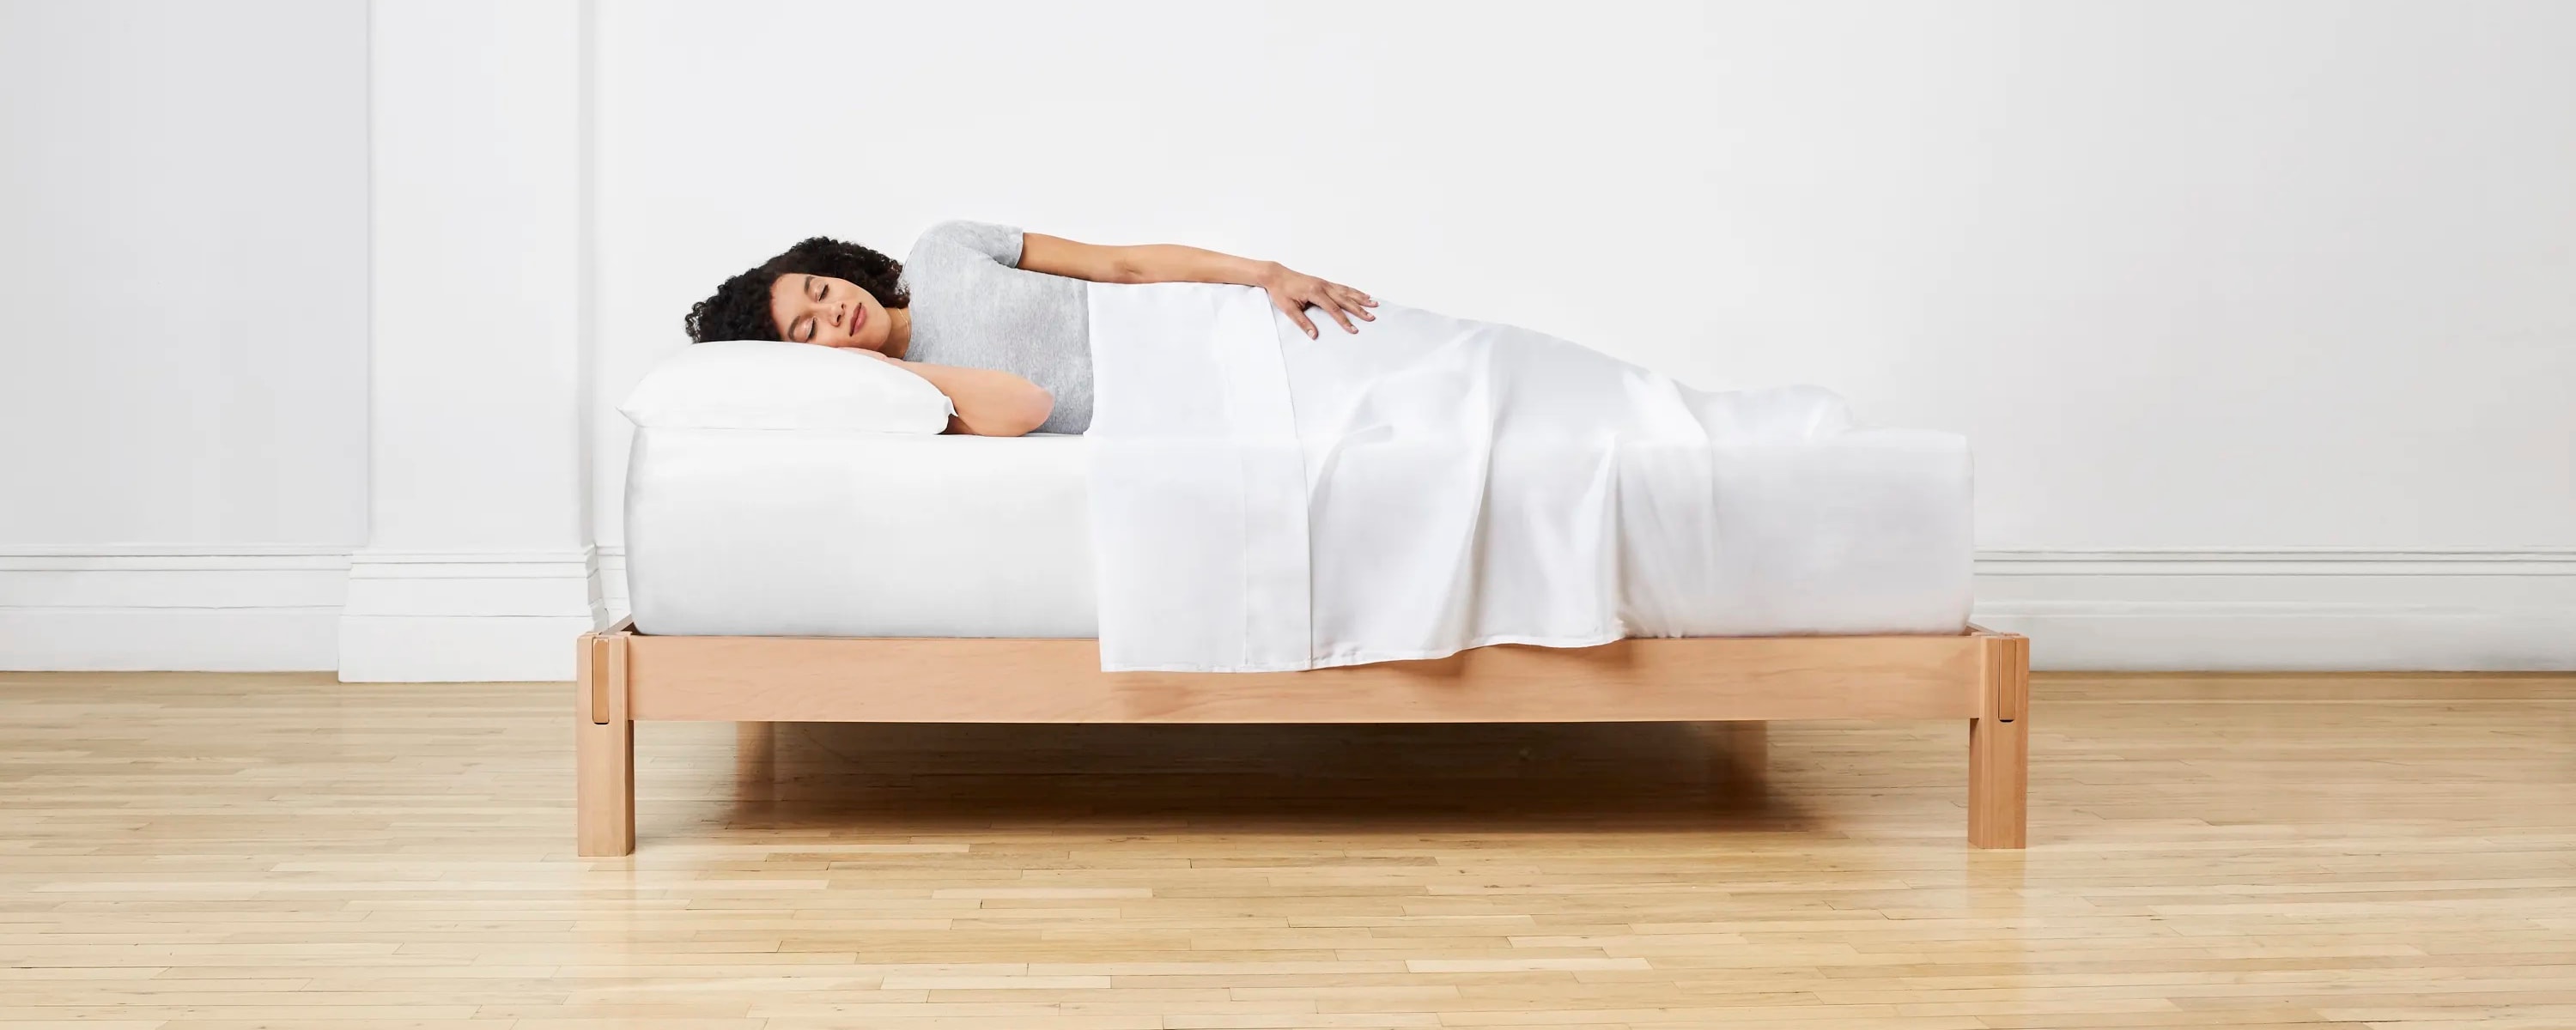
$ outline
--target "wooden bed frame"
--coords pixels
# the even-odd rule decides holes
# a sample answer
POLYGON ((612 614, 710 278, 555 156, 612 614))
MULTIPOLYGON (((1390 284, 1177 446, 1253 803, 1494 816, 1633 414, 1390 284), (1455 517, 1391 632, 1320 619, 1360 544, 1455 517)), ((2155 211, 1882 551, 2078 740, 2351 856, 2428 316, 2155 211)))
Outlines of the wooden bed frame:
POLYGON ((1581 650, 1495 645, 1438 660, 1381 663, 1288 673, 1103 673, 1091 639, 656 636, 634 633, 630 621, 580 638, 576 697, 578 853, 614 857, 634 851, 633 723, 638 720, 1020 723, 1323 723, 1721 721, 1804 719, 1966 719, 1969 727, 1967 839, 1976 848, 2021 848, 2025 845, 2028 687, 2027 639, 1977 628, 1956 636, 1641 638, 1581 650))

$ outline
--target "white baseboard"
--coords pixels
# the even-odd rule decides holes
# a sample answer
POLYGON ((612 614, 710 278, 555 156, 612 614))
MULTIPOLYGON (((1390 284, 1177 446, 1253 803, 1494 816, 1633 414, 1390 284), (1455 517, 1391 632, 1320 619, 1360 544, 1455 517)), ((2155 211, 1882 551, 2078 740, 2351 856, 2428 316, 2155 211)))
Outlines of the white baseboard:
POLYGON ((339 663, 338 678, 343 682, 424 682, 567 681, 576 677, 575 639, 601 625, 591 617, 457 616, 343 616, 337 620, 339 663))
POLYGON ((622 545, 600 545, 595 548, 603 606, 612 620, 626 617, 632 613, 631 598, 627 576, 626 553, 622 545))
POLYGON ((319 671, 336 667, 337 623, 346 587, 350 549, 344 546, 150 545, 109 548, 0 548, 0 670, 197 671, 319 671))
POLYGON ((551 681, 575 678, 575 638, 607 622, 600 600, 595 552, 583 550, 514 553, 357 551, 349 562, 347 599, 339 621, 339 678, 345 682, 551 681))
MULTIPOLYGON (((338 670, 345 681, 563 680, 573 676, 572 637, 627 610, 623 548, 510 554, 370 552, 331 547, 161 546, 0 549, 0 670, 338 670)), ((2168 670, 2576 670, 2576 548, 2506 550, 1991 550, 1978 555, 1979 622, 2032 636, 2034 664, 2049 669, 2168 670)))
POLYGON ((2027 634, 2036 668, 2080 670, 2576 670, 2576 549, 2464 550, 2267 549, 2261 550, 2138 550, 1998 550, 1979 553, 1977 619, 1981 624, 2027 634))

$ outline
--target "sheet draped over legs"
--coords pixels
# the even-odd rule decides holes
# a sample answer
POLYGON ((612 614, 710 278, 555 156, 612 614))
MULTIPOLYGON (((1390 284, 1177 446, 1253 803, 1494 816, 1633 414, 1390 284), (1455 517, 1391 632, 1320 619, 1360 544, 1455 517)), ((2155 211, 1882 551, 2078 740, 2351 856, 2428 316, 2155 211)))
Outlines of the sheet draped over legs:
POLYGON ((1257 288, 1210 284, 1090 285, 1095 400, 1090 491, 1103 670, 1278 671, 1441 656, 1492 643, 1592 646, 1624 637, 1959 631, 1965 620, 1968 518, 1887 520, 1867 491, 1922 489, 1927 476, 1965 484, 1965 442, 1947 433, 1852 428, 1840 397, 1810 386, 1712 394, 1536 331, 1385 304, 1353 335, 1330 325, 1310 341, 1257 288), (1958 582, 1956 610, 1853 604, 1834 577, 1893 575, 1936 590, 1958 582), (1802 541, 1791 547, 1726 548, 1733 533, 1802 541))

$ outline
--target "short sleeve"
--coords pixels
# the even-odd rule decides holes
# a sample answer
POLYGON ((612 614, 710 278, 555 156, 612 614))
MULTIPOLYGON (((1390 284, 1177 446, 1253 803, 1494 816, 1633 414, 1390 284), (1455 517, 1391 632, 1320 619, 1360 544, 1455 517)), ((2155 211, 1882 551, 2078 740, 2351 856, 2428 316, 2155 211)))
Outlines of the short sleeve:
POLYGON ((959 249, 981 255, 1007 267, 1017 268, 1022 254, 1023 232, 1019 228, 997 224, 951 219, 934 225, 924 232, 916 245, 916 249, 933 246, 959 249))

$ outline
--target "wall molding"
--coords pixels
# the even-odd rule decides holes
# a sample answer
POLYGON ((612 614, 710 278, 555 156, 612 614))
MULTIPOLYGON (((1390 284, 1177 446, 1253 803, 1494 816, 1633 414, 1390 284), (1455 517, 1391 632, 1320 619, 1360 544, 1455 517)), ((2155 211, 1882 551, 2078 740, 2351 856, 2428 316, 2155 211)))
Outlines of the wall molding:
POLYGON ((574 637, 607 624, 600 591, 595 548, 521 552, 359 550, 352 555, 347 574, 347 598, 339 619, 337 672, 343 682, 555 681, 572 679, 575 673, 574 637))
POLYGON ((2471 570, 2492 575, 2576 575, 2576 548, 2445 548, 2377 549, 2315 547, 2303 548, 1982 549, 1975 556, 1979 575, 2073 575, 2108 569, 2131 573, 2188 574, 2384 575, 2418 573, 2457 574, 2471 570))
POLYGON ((2576 670, 2576 548, 2287 548, 2203 549, 2018 549, 1981 551, 1977 557, 1979 622, 2030 635, 2035 668, 2094 670, 2576 670))
POLYGON ((632 613, 630 590, 627 577, 626 550, 622 544, 600 545, 595 548, 599 568, 603 604, 612 620, 626 617, 632 613))
MULTIPOLYGON (((15 670, 339 670, 344 681, 557 680, 571 677, 571 637, 628 610, 623 546, 536 552, 373 551, 336 545, 121 545, 76 547, 0 547, 0 668, 15 670)), ((2055 669, 2408 669, 2471 670, 2576 669, 2576 548, 2428 549, 1992 549, 1977 554, 1980 622, 2032 635, 2035 663, 2055 669)))
POLYGON ((134 545, 66 547, 0 546, 0 670, 136 670, 295 671, 331 670, 337 661, 337 630, 352 549, 345 545, 134 545))

